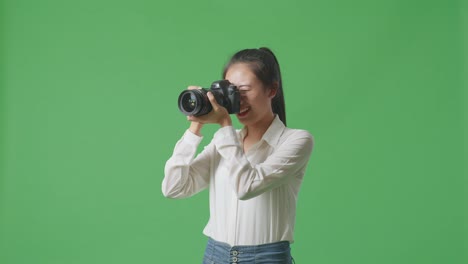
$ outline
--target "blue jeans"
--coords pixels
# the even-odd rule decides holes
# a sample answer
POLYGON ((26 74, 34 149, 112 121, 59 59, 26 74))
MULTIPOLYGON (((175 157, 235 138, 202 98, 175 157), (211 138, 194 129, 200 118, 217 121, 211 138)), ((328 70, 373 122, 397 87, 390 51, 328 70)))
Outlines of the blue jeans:
POLYGON ((292 259, 290 251, 290 243, 287 241, 283 241, 274 243, 251 246, 231 246, 225 243, 216 241, 210 238, 209 238, 204 255, 203 264, 238 264, 236 263, 245 264, 272 264, 276 263, 281 264, 292 264, 292 259))

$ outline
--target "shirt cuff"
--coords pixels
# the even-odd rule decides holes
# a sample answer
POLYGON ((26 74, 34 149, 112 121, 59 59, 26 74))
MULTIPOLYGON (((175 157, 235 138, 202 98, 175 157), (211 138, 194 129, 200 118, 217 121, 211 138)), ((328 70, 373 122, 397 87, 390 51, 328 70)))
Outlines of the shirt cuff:
POLYGON ((201 136, 199 136, 193 133, 189 130, 187 129, 185 133, 184 132, 183 140, 189 144, 193 145, 198 146, 198 144, 202 141, 203 137, 201 136))
POLYGON ((237 133, 233 126, 227 126, 220 128, 214 135, 213 141, 217 147, 231 145, 241 146, 238 138, 237 133))

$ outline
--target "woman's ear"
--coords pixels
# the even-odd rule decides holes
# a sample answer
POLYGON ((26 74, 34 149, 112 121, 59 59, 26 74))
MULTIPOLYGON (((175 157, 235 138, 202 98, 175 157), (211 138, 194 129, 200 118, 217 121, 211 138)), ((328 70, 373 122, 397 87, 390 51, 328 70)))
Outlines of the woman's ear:
POLYGON ((279 85, 278 82, 274 81, 272 85, 270 89, 269 88, 269 93, 268 95, 270 99, 274 98, 276 96, 278 89, 279 85))

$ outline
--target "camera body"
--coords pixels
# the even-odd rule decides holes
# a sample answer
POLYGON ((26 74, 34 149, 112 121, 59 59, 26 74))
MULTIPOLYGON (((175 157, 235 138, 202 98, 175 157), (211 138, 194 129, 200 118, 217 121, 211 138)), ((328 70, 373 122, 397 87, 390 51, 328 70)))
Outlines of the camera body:
POLYGON ((212 106, 207 95, 208 91, 212 93, 218 104, 226 108, 229 114, 239 113, 240 109, 240 93, 236 86, 231 83, 227 80, 220 80, 212 83, 210 89, 205 88, 189 90, 185 90, 179 95, 178 102, 178 107, 183 114, 189 116, 201 116, 207 114, 212 110, 212 106))

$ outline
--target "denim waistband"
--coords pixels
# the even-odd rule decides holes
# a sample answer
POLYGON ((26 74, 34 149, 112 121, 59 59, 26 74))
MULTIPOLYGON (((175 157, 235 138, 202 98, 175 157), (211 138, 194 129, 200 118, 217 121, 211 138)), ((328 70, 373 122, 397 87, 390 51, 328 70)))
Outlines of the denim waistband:
POLYGON ((204 256, 204 263, 212 264, 225 263, 266 263, 270 264, 275 263, 279 263, 284 264, 291 263, 292 258, 290 254, 290 241, 283 241, 258 245, 238 245, 232 246, 226 243, 209 238, 208 241, 204 256))

